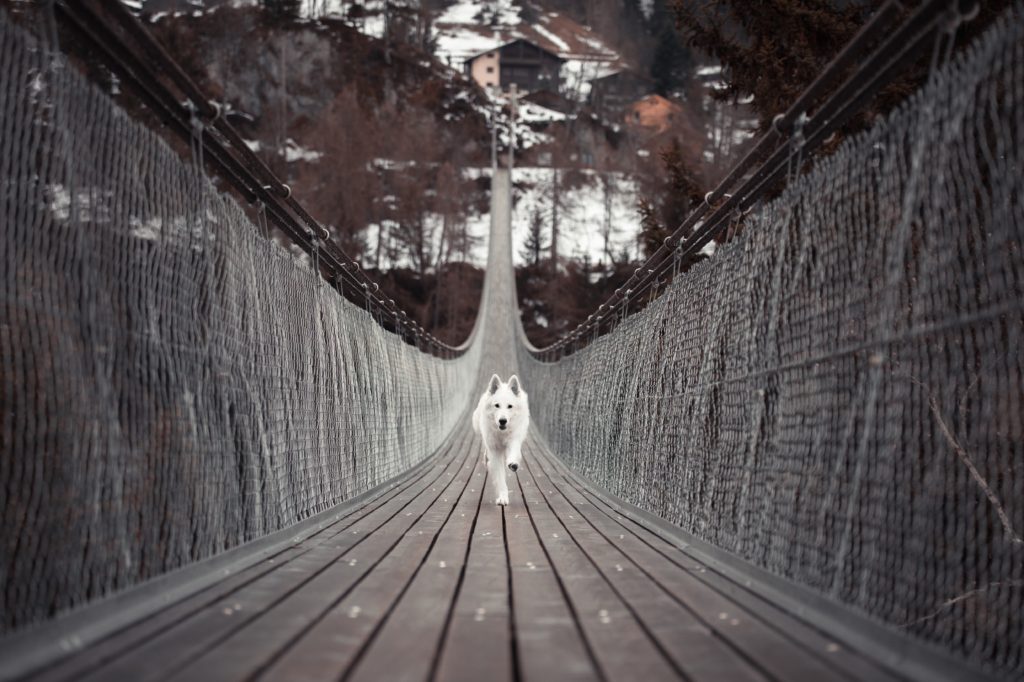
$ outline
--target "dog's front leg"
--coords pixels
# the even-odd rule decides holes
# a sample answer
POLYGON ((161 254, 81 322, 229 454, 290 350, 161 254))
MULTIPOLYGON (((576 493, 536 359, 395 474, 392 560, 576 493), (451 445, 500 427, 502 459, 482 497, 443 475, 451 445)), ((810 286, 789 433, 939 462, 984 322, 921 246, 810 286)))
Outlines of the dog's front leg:
POLYGON ((506 458, 506 463, 509 469, 514 472, 518 470, 522 463, 521 444, 517 443, 513 443, 510 447, 508 456, 506 458))
POLYGON ((488 455, 488 472, 491 479, 495 496, 495 504, 500 505, 507 505, 509 502, 509 494, 506 481, 505 469, 502 456, 488 455))

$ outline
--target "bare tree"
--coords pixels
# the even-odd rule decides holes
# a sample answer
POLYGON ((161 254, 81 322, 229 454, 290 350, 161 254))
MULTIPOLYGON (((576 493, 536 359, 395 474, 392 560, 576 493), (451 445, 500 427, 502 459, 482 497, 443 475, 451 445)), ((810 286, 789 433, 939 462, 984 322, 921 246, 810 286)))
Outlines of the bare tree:
POLYGON ((614 227, 612 217, 614 192, 615 186, 613 174, 609 171, 601 172, 601 178, 603 193, 603 200, 604 218, 601 231, 603 242, 603 253, 610 265, 614 260, 614 255, 611 247, 611 243, 614 232, 614 227))
POLYGON ((543 230, 543 215, 539 209, 535 208, 531 215, 526 238, 524 242, 521 254, 526 262, 535 267, 540 265, 542 255, 549 246, 544 243, 543 230))

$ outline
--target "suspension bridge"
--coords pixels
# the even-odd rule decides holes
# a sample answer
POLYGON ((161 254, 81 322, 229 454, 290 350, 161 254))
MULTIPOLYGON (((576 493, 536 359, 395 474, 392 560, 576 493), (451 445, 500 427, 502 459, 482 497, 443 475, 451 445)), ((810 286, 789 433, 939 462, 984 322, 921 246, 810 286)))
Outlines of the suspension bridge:
POLYGON ((684 228, 585 324, 548 350, 531 347, 518 321, 511 234, 514 169, 492 168, 490 252, 478 320, 464 345, 447 347, 416 326, 326 237, 275 177, 233 139, 234 133, 124 10, 104 24, 89 2, 55 3, 33 31, 0 12, 0 312, 0 678, 52 680, 563 680, 861 680, 1018 679, 1024 672, 1024 202, 1024 13, 1018 4, 970 47, 951 57, 948 3, 926 3, 876 47, 867 41, 898 15, 890 1, 811 89, 822 88, 852 62, 897 64, 934 45, 929 82, 904 105, 802 173, 800 159, 855 110, 844 106, 883 84, 855 75, 808 118, 804 99, 779 118, 758 148, 783 143, 764 164, 737 168, 684 228), (533 423, 507 507, 494 506, 469 412, 492 373, 519 375, 531 397, 533 423), (57 22, 67 22, 102 49, 121 77, 191 148, 178 149, 127 113, 69 63, 58 49, 57 22), (678 263, 713 237, 723 240, 713 258, 680 273, 678 263), (270 223, 293 240, 293 252, 267 237, 270 223), (780 195, 762 194, 783 172, 791 175, 780 195))

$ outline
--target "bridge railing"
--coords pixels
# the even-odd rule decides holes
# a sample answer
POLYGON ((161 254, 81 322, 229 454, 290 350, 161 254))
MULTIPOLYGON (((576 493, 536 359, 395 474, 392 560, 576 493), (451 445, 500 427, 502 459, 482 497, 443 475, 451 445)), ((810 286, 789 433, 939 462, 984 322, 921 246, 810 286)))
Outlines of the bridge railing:
POLYGON ((94 0, 63 0, 53 3, 55 17, 75 40, 70 46, 76 51, 88 50, 90 56, 104 63, 171 133, 178 136, 195 149, 204 168, 228 184, 250 208, 249 217, 265 221, 309 257, 316 271, 342 295, 369 311, 384 328, 400 336, 403 340, 439 357, 452 358, 468 349, 467 342, 455 347, 437 339, 399 307, 334 241, 330 232, 292 196, 292 191, 250 148, 222 114, 222 106, 206 96, 123 3, 94 0))
POLYGON ((550 346, 530 349, 536 358, 551 362, 588 345, 596 338, 615 329, 619 322, 655 299, 680 271, 680 267, 714 240, 727 240, 742 226, 744 217, 768 194, 777 190, 791 176, 796 176, 822 144, 857 114, 881 89, 906 72, 931 46, 934 60, 939 54, 939 47, 949 48, 959 24, 974 17, 979 7, 967 8, 948 0, 927 0, 904 19, 905 4, 897 0, 887 0, 786 111, 776 116, 768 130, 694 210, 624 284, 579 325, 550 346))
POLYGON ((0 11, 0 504, 0 632, 8 633, 46 620, 58 613, 291 525, 407 470, 439 447, 466 409, 477 372, 477 349, 444 349, 418 338, 400 322, 397 335, 381 325, 389 304, 352 270, 345 281, 358 284, 357 305, 340 295, 327 265, 333 251, 280 193, 280 185, 222 149, 231 132, 205 118, 205 109, 186 112, 141 70, 148 65, 124 55, 122 87, 133 78, 150 93, 143 99, 173 127, 189 126, 185 154, 120 108, 56 49, 57 28, 76 10, 91 44, 121 49, 86 12, 97 3, 64 2, 28 6, 42 14, 21 25, 0 11), (207 173, 213 156, 237 182, 237 196, 262 198, 266 217, 309 237, 310 258, 298 258, 268 236, 268 224, 214 186, 207 173))
POLYGON ((752 208, 741 233, 670 283, 641 311, 617 320, 613 331, 597 336, 593 322, 574 352, 521 350, 519 361, 542 434, 576 471, 636 505, 680 526, 692 535, 1004 677, 1024 674, 1024 122, 1024 7, 1019 2, 978 41, 933 72, 925 89, 805 174, 792 178, 780 196, 752 208))

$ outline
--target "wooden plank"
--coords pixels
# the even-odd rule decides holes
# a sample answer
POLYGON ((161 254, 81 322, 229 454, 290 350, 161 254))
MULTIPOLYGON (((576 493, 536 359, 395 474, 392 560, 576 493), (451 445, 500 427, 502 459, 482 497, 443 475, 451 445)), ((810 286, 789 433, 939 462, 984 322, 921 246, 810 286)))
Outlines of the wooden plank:
MULTIPOLYGON (((416 682, 429 679, 439 648, 448 613, 452 607, 479 512, 491 519, 500 519, 501 509, 493 505, 481 506, 487 482, 482 458, 473 455, 474 466, 471 487, 460 499, 426 558, 416 571, 407 589, 348 676, 354 682, 384 680, 395 682, 416 682)), ((480 540, 491 540, 493 531, 481 529, 475 532, 480 540)), ((508 652, 508 639, 496 641, 498 647, 508 652)), ((469 449, 474 453, 479 452, 480 444, 475 438, 469 449)), ((472 431, 468 423, 464 427, 472 431)))
POLYGON ((817 658, 850 679, 894 682, 903 678, 884 667, 874 658, 840 644, 835 638, 776 606, 742 586, 700 563, 698 559, 677 547, 630 519, 621 516, 597 497, 587 490, 586 494, 597 510, 618 522, 620 532, 632 533, 679 567, 735 603, 744 610, 802 647, 805 656, 817 658))
MULTIPOLYGON (((517 654, 516 666, 520 679, 528 681, 606 679, 597 665, 579 628, 560 581, 543 548, 523 503, 521 487, 518 494, 513 493, 504 514, 506 536, 512 587, 513 635, 517 654)), ((518 488, 517 476, 513 475, 509 483, 518 488)))
POLYGON ((451 612, 447 633, 440 647, 435 679, 444 682, 476 682, 483 679, 492 682, 507 682, 515 678, 510 599, 510 577, 504 527, 505 508, 494 505, 486 475, 478 479, 486 492, 480 501, 461 584, 451 612))
POLYGON ((783 679, 845 680, 849 679, 890 680, 892 676, 869 661, 855 655, 841 662, 830 660, 831 655, 843 653, 840 647, 826 645, 815 651, 789 628, 798 626, 805 635, 810 627, 776 609, 767 610, 764 600, 740 603, 705 581, 709 570, 699 562, 637 523, 618 514, 566 472, 564 464, 554 462, 554 456, 547 452, 538 454, 541 467, 586 498, 593 513, 586 514, 606 537, 632 559, 634 564, 662 586, 680 603, 686 605, 709 626, 768 674, 783 679))
MULTIPOLYGON (((852 678, 882 682, 894 682, 903 679, 879 664, 875 659, 847 647, 839 645, 835 638, 776 606, 743 586, 723 576, 711 568, 701 565, 701 570, 692 573, 695 577, 732 600, 800 645, 807 651, 807 655, 815 656, 852 678)), ((700 563, 698 559, 633 521, 618 514, 595 496, 594 505, 597 510, 619 521, 619 527, 634 533, 642 540, 675 564, 682 567, 688 562, 700 563)))
MULTIPOLYGON (((448 488, 421 515, 406 526, 398 528, 400 536, 389 552, 376 563, 367 565, 367 571, 356 585, 332 603, 322 616, 278 654, 262 672, 263 677, 293 681, 335 679, 343 677, 365 649, 411 581, 454 512, 459 500, 480 494, 477 486, 469 487, 477 459, 471 455, 466 456, 467 449, 460 445, 460 469, 448 488)), ((410 663, 429 669, 429 657, 425 662, 410 659, 410 663)))
POLYGON ((538 489, 529 472, 536 464, 527 456, 518 478, 525 505, 549 558, 561 579, 579 624, 604 675, 609 679, 675 680, 682 677, 644 627, 590 560, 556 516, 538 489))
POLYGON ((175 679, 232 680, 259 676, 300 681, 330 678, 407 680, 688 679, 692 680, 847 679, 896 680, 893 675, 859 653, 837 645, 824 633, 712 570, 638 522, 620 515, 531 438, 524 467, 511 477, 512 505, 502 510, 491 503, 483 464, 467 421, 433 468, 272 558, 229 577, 44 672, 40 679, 175 679))
MULTIPOLYGON (((32 677, 41 682, 61 682, 78 679, 180 623, 205 608, 210 607, 220 600, 228 599, 239 590, 322 543, 328 542, 340 532, 344 532, 357 521, 415 485, 422 485, 420 481, 410 480, 383 492, 309 537, 299 546, 294 545, 215 584, 179 602, 171 604, 148 618, 112 635, 77 654, 63 660, 32 677)), ((426 478, 436 478, 444 472, 447 461, 440 457, 437 462, 423 472, 426 478)))
POLYGON ((697 572, 696 577, 762 620, 772 625, 786 636, 803 645, 808 655, 816 656, 850 678, 875 682, 896 682, 902 679, 883 667, 874 659, 840 644, 834 638, 779 608, 753 593, 749 589, 726 578, 710 568, 697 572))
POLYGON ((195 595, 112 637, 84 650, 80 653, 31 678, 40 682, 69 682, 73 680, 84 679, 100 670, 104 665, 113 665, 116 660, 171 629, 204 610, 216 608, 217 604, 231 600, 232 596, 257 580, 264 579, 280 565, 286 564, 309 550, 294 546, 268 560, 229 577, 199 594, 195 595))
POLYGON ((597 514, 575 489, 562 490, 567 487, 553 482, 543 469, 537 452, 531 448, 531 464, 527 473, 533 486, 544 498, 562 524, 601 574, 657 643, 662 654, 671 658, 682 675, 691 680, 738 680, 751 682, 768 679, 725 641, 715 636, 714 632, 687 609, 673 600, 665 590, 634 565, 631 559, 603 536, 589 516, 597 514))
MULTIPOLYGON (((123 656, 82 679, 88 680, 135 680, 164 679, 246 626, 322 572, 325 567, 333 565, 351 549, 358 546, 376 530, 407 507, 419 504, 430 491, 428 482, 424 481, 423 486, 411 488, 371 511, 346 530, 315 546, 309 551, 295 558, 225 599, 221 599, 182 622, 128 652, 123 656)), ((444 481, 443 469, 434 481, 444 481)), ((449 467, 458 465, 448 462, 449 467)))

